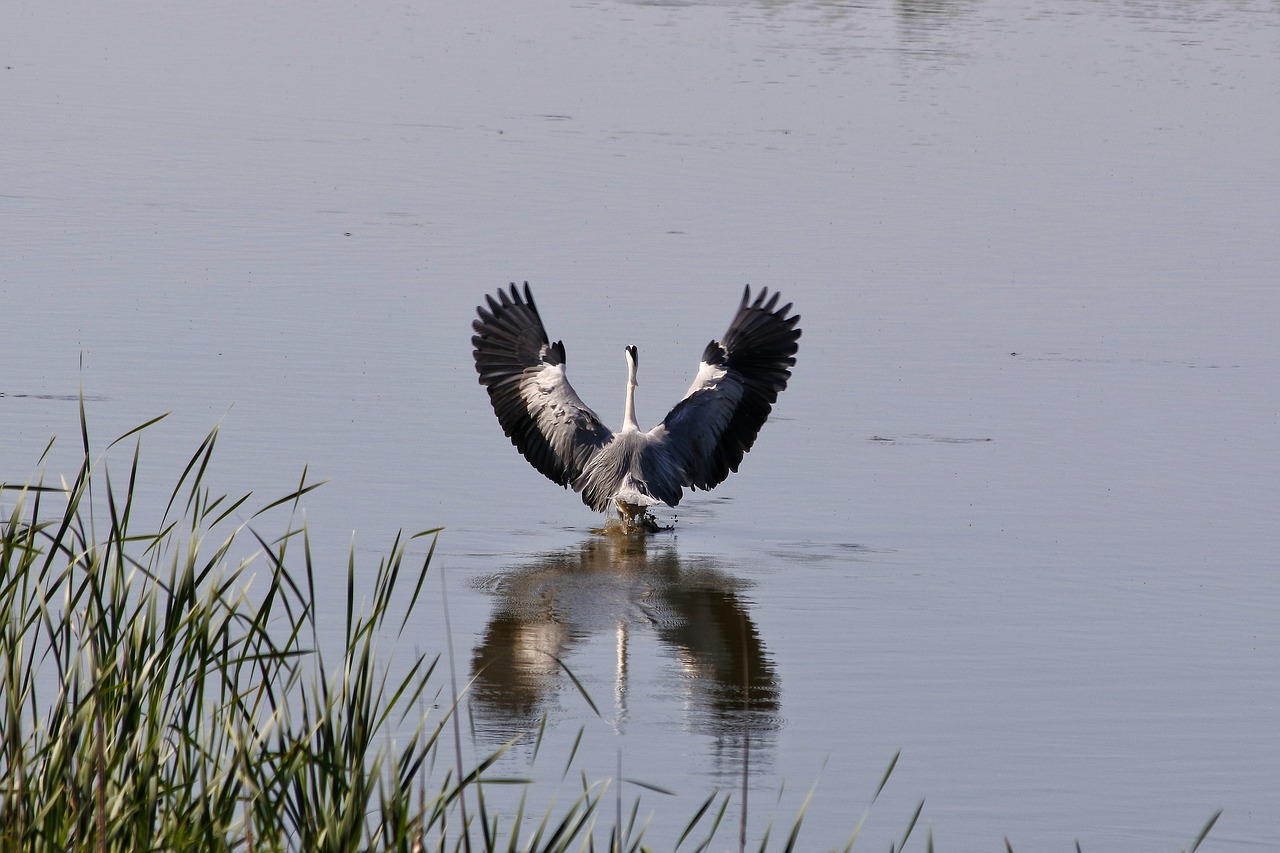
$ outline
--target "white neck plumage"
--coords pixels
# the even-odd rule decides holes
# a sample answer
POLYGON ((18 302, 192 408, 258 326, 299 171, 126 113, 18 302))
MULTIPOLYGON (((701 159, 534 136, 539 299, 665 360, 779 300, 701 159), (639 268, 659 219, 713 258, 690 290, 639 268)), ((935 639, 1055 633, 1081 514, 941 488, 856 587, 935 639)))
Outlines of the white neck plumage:
POLYGON ((622 428, 622 432, 639 430, 635 415, 634 398, 634 390, 638 383, 637 378, 638 356, 635 346, 626 346, 625 355, 628 367, 628 377, 625 400, 625 404, 622 428))

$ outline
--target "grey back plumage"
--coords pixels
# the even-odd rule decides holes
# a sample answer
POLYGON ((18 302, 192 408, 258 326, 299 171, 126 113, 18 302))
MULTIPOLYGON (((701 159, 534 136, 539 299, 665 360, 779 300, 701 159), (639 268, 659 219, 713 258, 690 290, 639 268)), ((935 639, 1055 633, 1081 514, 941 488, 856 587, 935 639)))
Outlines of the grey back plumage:
POLYGON ((798 315, 787 316, 792 304, 778 307, 779 295, 763 288, 753 301, 749 286, 723 340, 708 343, 692 386, 659 426, 647 432, 609 430, 575 393, 565 374, 565 352, 562 342, 550 343, 526 281, 522 294, 513 283, 479 307, 472 340, 477 371, 505 434, 536 469, 560 485, 572 486, 593 509, 603 512, 614 498, 637 504, 661 502, 674 507, 681 499, 684 488, 711 489, 737 469, 788 381, 801 334, 798 315))

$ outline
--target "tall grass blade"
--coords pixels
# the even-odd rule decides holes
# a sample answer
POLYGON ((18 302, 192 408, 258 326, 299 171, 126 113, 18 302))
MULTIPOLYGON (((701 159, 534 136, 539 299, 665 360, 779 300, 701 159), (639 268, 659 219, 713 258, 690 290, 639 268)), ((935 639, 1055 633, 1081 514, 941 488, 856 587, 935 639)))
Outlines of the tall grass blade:
POLYGON ((844 849, 844 853, 850 853, 868 818, 872 807, 886 786, 895 769, 901 754, 901 748, 895 752, 873 794, 870 803, 855 826, 844 849))
POLYGON ((1189 849, 1189 853, 1195 853, 1208 836, 1213 827, 1221 816, 1224 810, 1220 809, 1210 817, 1189 849))
POLYGON ((433 559, 438 541, 439 534, 444 528, 438 527, 411 535, 410 540, 428 536, 433 537, 425 557, 414 589, 405 608, 405 612, 397 633, 402 634, 416 606, 428 573, 428 569, 433 559))
POLYGON ((541 714, 537 731, 532 748, 531 761, 536 761, 545 733, 548 717, 548 713, 545 709, 541 714))
POLYGON ((572 766, 583 736, 585 730, 585 726, 580 726, 570 749, 569 755, 564 768, 561 778, 564 779, 567 775, 572 766))
POLYGON ((901 748, 895 752, 895 753, 878 785, 871 801, 875 801, 883 790, 896 767, 901 754, 901 748))
POLYGON ((166 412, 130 429, 116 438, 108 445, 108 449, 123 441, 133 435, 141 433, 152 426, 168 417, 170 413, 166 412))
MULTIPOLYGON (((743 757, 739 835, 739 853, 745 853, 748 820, 749 786, 751 743, 750 710, 750 676, 748 656, 743 655, 742 683, 743 709, 742 721, 743 725, 743 757)), ((748 631, 745 613, 739 618, 740 648, 748 648, 748 631)))
POLYGON ((925 800, 921 799, 898 845, 898 850, 905 849, 906 844, 916 826, 924 807, 925 800))
POLYGON ((622 752, 620 746, 616 751, 615 777, 618 783, 614 786, 615 800, 615 835, 616 843, 613 849, 618 853, 622 853, 623 846, 622 825, 622 752))
POLYGON ((444 618, 453 705, 451 713, 453 730, 456 767, 459 783, 457 792, 461 821, 463 826, 462 842, 467 853, 471 852, 470 828, 467 816, 465 790, 463 782, 463 766, 460 725, 458 713, 459 694, 457 689, 456 672, 452 642, 452 634, 447 597, 447 583, 443 568, 440 572, 442 604, 444 618))
POLYGON ((714 789, 707 798, 695 812, 681 833, 673 849, 677 851, 707 812, 713 804, 719 793, 719 789, 714 789))
POLYGON ((807 795, 793 824, 791 831, 788 836, 784 849, 789 852, 794 850, 804 818, 816 790, 816 782, 807 795))
POLYGON ((254 512, 254 517, 264 514, 276 508, 290 503, 297 504, 300 498, 325 485, 329 481, 319 481, 309 484, 305 484, 308 468, 304 467, 299 486, 293 491, 271 502, 254 512))
POLYGON ((671 796, 676 796, 676 792, 664 787, 637 779, 631 778, 621 779, 628 784, 636 786, 662 795, 671 796))
POLYGON ((721 801, 721 805, 714 818, 707 836, 703 842, 695 849, 694 853, 701 853, 709 848, 714 840, 716 833, 721 825, 729 803, 729 798, 727 794, 721 801))
POLYGON ((586 689, 568 666, 562 659, 555 655, 544 651, 543 653, 551 657, 561 668, 566 673, 579 693, 596 716, 602 718, 602 715, 586 689))

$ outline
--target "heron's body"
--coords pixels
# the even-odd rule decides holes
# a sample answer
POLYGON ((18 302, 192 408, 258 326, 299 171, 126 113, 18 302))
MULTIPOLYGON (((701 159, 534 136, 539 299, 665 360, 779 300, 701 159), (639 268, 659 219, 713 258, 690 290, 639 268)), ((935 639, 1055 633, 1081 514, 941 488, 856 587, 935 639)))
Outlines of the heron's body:
POLYGON ((626 347, 628 375, 622 428, 614 434, 578 396, 566 378, 564 344, 550 343, 526 282, 522 296, 514 284, 478 309, 479 319, 473 323, 476 368, 504 431, 519 451, 545 476, 580 493, 585 504, 600 512, 614 504, 629 525, 655 504, 678 505, 685 487, 710 490, 737 468, 787 383, 799 344, 798 314, 788 317, 790 303, 776 309, 778 294, 767 300, 767 288, 752 302, 749 287, 723 341, 708 343, 692 386, 661 424, 646 432, 639 430, 633 410, 638 358, 635 347, 626 347))

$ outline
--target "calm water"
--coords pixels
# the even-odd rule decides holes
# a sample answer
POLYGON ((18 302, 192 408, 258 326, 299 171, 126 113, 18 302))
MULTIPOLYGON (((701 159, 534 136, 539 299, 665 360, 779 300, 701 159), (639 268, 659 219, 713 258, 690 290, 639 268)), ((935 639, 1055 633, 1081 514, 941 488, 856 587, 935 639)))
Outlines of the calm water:
MULTIPOLYGON (((539 798, 572 798, 581 779, 561 766, 580 730, 579 767, 592 779, 622 775, 676 791, 670 798, 634 787, 662 850, 712 788, 738 786, 749 728, 752 837, 773 817, 786 827, 816 782, 803 839, 810 849, 842 844, 897 749, 903 755, 858 844, 878 850, 897 840, 918 804, 940 850, 1003 849, 1166 850, 1187 846, 1217 808, 1225 810, 1203 850, 1264 850, 1280 846, 1280 351, 1274 334, 1280 311, 1280 7, 1262 2, 541 3, 187 3, 118 7, 15 1, 0 28, 0 211, 0 478, 25 480, 51 434, 61 436, 45 472, 52 480, 74 466, 81 386, 97 445, 158 413, 173 414, 142 441, 156 504, 208 428, 223 422, 215 480, 268 499, 289 490, 304 467, 330 484, 309 499, 307 515, 339 601, 350 540, 371 569, 396 530, 446 525, 436 565, 446 573, 459 668, 481 671, 472 693, 478 752, 548 716, 541 755, 520 745, 500 771, 540 778, 539 798), (640 421, 657 422, 688 385, 705 341, 723 332, 745 282, 780 289, 805 317, 796 376, 739 474, 667 515, 677 530, 638 547, 593 536, 599 519, 531 469, 503 439, 470 364, 469 321, 484 292, 528 278, 553 338, 565 338, 574 386, 609 421, 621 420, 625 343, 641 347, 640 421), (600 710, 596 715, 546 653, 562 656, 600 710)), ((439 607, 428 602, 413 642, 442 649, 439 607)))

